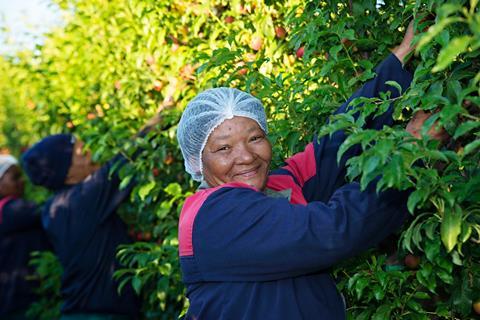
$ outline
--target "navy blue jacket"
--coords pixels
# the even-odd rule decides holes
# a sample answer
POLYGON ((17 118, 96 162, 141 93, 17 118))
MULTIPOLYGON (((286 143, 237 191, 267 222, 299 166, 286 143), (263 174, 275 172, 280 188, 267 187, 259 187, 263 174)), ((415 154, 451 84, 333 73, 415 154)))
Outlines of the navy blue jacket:
POLYGON ((25 278, 31 276, 33 272, 32 268, 28 266, 31 252, 38 251, 49 250, 50 248, 47 238, 42 228, 39 207, 34 203, 26 201, 22 199, 5 198, 0 200, 0 310, 0 319, 4 319, 9 313, 24 312, 35 299, 33 288, 39 283, 25 278))
POLYGON ((73 186, 60 191, 47 201, 42 216, 43 225, 64 269, 62 280, 61 291, 64 302, 61 313, 104 313, 124 315, 135 317, 139 311, 138 298, 127 285, 120 296, 117 292, 118 282, 113 280, 112 275, 119 265, 115 256, 118 245, 132 242, 128 235, 126 226, 116 213, 117 209, 129 194, 132 186, 119 191, 120 180, 116 174, 110 174, 111 167, 118 161, 124 162, 124 158, 116 157, 82 182, 73 186))
MULTIPOLYGON (((269 175, 266 192, 262 192, 243 183, 232 183, 198 191, 186 200, 180 216, 179 229, 179 250, 181 267, 190 305, 186 319, 326 319, 330 320, 345 319, 345 305, 329 272, 330 268, 340 261, 353 256, 375 245, 401 226, 406 214, 406 193, 390 190, 377 195, 374 182, 365 191, 361 191, 358 183, 346 183, 345 178, 345 160, 359 152, 358 148, 351 149, 341 163, 337 164, 336 157, 338 148, 345 138, 344 133, 338 133, 329 138, 315 139, 301 152, 286 160, 286 165, 269 175)), ((394 55, 390 55, 377 69, 377 77, 365 84, 354 96, 372 97, 388 90, 398 96, 398 91, 384 83, 388 80, 395 80, 405 89, 411 81, 411 75, 403 69, 401 63, 394 55)), ((371 128, 378 128, 391 121, 391 109, 388 115, 370 120, 367 125, 371 128)), ((337 112, 344 112, 347 102, 337 112)))

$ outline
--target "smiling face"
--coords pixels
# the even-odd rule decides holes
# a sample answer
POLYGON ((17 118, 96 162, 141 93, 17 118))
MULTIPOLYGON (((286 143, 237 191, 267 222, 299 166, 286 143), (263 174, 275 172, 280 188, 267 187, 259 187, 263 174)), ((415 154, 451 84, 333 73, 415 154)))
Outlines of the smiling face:
POLYGON ((17 165, 13 165, 7 170, 0 180, 0 196, 9 196, 22 197, 24 190, 24 181, 20 169, 17 165))
POLYGON ((272 155, 272 147, 266 136, 265 132, 261 129, 257 122, 249 118, 236 116, 231 119, 226 120, 211 132, 204 149, 202 153, 203 171, 203 177, 210 187, 215 187, 225 183, 240 182, 250 185, 260 190, 264 189, 267 181, 270 162, 272 155))

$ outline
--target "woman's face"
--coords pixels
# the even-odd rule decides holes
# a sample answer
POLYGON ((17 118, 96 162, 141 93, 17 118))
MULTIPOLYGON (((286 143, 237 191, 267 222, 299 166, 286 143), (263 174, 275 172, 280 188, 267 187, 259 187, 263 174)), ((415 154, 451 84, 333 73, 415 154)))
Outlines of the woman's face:
POLYGON ((24 181, 20 169, 17 165, 13 165, 7 170, 0 180, 0 196, 10 196, 21 197, 24 192, 24 181))
POLYGON ((226 120, 213 131, 209 137, 202 153, 203 171, 204 178, 211 188, 225 183, 238 182, 246 183, 260 190, 265 189, 272 153, 271 145, 265 134, 256 121, 249 118, 236 116, 231 119, 226 120))

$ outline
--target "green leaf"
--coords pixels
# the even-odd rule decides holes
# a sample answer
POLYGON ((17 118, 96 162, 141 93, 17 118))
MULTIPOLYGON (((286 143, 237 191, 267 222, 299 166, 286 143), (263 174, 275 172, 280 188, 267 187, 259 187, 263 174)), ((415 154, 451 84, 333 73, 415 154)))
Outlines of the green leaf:
POLYGON ((135 291, 137 295, 139 295, 141 290, 142 285, 142 281, 139 277, 135 276, 132 279, 132 287, 135 291))
POLYGON ((388 81, 386 81, 385 84, 395 87, 398 91, 401 96, 402 93, 402 89, 401 85, 398 82, 390 80, 388 81))
POLYGON ((448 45, 441 50, 437 58, 436 65, 432 68, 432 72, 437 72, 443 70, 451 64, 457 56, 465 51, 469 45, 473 38, 472 36, 462 36, 453 39, 448 45))
POLYGON ((130 175, 122 179, 121 184, 120 182, 119 189, 121 190, 125 189, 130 183, 133 177, 133 175, 130 175))
POLYGON ((413 214, 414 212, 415 207, 424 199, 425 192, 426 191, 422 189, 418 189, 416 190, 410 194, 407 203, 407 207, 409 212, 413 214))
POLYGON ((463 155, 465 155, 469 154, 474 151, 478 148, 480 147, 480 139, 478 140, 476 140, 470 143, 465 146, 463 151, 463 155))
POLYGON ((447 251, 447 252, 451 252, 457 243, 457 239, 461 232, 462 220, 462 214, 461 210, 457 205, 454 209, 450 208, 445 210, 444 213, 441 225, 441 239, 447 251))
POLYGON ((170 195, 175 197, 183 195, 182 194, 182 190, 181 186, 177 183, 170 183, 164 190, 166 193, 170 195))
POLYGON ((473 129, 479 127, 480 127, 480 122, 478 121, 467 121, 460 124, 455 131, 454 135, 454 139, 456 139, 461 136, 467 133, 473 129))
POLYGON ((356 282, 355 286, 355 290, 357 299, 361 299, 364 290, 369 284, 369 283, 368 279, 364 278, 359 278, 356 282))
POLYGON ((461 18, 451 17, 449 18, 443 19, 441 20, 436 24, 430 27, 427 32, 423 34, 422 38, 419 41, 416 48, 416 52, 419 52, 422 48, 424 46, 428 43, 440 33, 445 27, 454 22, 462 21, 461 20, 461 18))
POLYGON ((372 320, 381 320, 390 319, 390 314, 392 310, 393 306, 389 304, 384 304, 377 308, 377 309, 374 315, 373 314, 372 320))
POLYGON ((151 190, 155 187, 156 183, 155 181, 150 181, 150 182, 140 187, 138 194, 141 200, 143 201, 149 194, 151 190))

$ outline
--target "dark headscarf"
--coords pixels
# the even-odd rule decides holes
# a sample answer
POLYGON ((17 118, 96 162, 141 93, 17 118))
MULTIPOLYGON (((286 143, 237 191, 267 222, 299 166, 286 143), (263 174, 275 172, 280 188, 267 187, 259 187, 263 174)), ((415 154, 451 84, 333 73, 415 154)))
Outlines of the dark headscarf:
POLYGON ((71 134, 59 134, 49 136, 39 141, 24 153, 21 159, 22 165, 24 170, 33 184, 42 186, 52 190, 58 190, 65 186, 65 181, 71 164, 75 139, 71 134))

